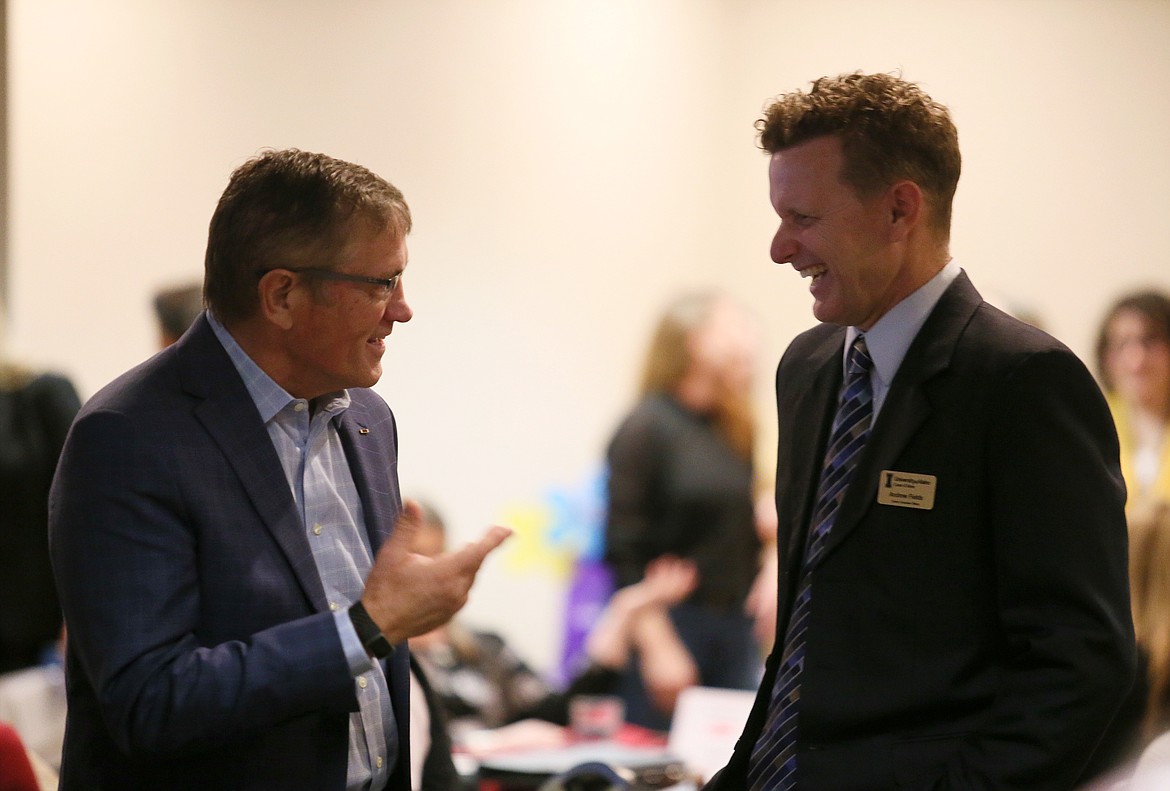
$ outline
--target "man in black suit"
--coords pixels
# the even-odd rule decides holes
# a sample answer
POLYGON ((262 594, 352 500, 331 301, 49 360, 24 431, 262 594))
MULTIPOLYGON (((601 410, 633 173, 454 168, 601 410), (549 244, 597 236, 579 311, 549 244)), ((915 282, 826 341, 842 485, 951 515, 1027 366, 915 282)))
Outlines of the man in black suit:
POLYGON ((751 715, 730 763, 710 784, 716 789, 1068 789, 1074 787, 1134 676, 1134 647, 1128 600, 1124 498, 1115 430, 1100 392, 1084 365, 1060 342, 986 304, 948 252, 950 211, 961 165, 956 131, 947 111, 914 85, 892 76, 854 74, 817 80, 810 91, 782 95, 757 125, 770 160, 770 198, 781 222, 771 245, 771 258, 809 278, 815 317, 824 323, 795 338, 777 369, 779 440, 777 487, 779 569, 777 641, 751 715))

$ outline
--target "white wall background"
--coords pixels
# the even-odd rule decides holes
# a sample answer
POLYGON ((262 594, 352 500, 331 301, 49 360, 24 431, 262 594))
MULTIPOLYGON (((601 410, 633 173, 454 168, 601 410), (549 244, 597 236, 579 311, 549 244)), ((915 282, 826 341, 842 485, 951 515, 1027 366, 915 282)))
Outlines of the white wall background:
MULTIPOLYGON (((393 336, 380 389, 400 417, 403 488, 439 501, 459 538, 470 537, 517 502, 538 500, 549 485, 572 484, 597 465, 610 432, 629 403, 644 344, 660 306, 685 286, 720 285, 758 312, 766 341, 758 391, 765 464, 775 431, 769 396, 771 367, 790 338, 812 322, 805 285, 789 270, 770 264, 767 253, 773 222, 766 192, 766 158, 755 148, 753 123, 769 98, 823 74, 898 69, 953 109, 966 161, 957 199, 952 251, 987 294, 1040 313, 1050 330, 1087 359, 1098 318, 1117 292, 1141 284, 1170 288, 1170 144, 1170 3, 1160 0, 903 0, 895 5, 859 0, 219 0, 9 0, 11 240, 9 347, 14 355, 70 374, 86 396, 155 349, 149 300, 155 288, 200 276, 207 220, 231 170, 263 147, 300 147, 363 163, 403 188, 416 216, 406 288, 417 317, 393 336)), ((560 630, 560 585, 549 576, 508 574, 505 557, 488 561, 467 617, 506 632, 539 667, 551 667, 560 630)))

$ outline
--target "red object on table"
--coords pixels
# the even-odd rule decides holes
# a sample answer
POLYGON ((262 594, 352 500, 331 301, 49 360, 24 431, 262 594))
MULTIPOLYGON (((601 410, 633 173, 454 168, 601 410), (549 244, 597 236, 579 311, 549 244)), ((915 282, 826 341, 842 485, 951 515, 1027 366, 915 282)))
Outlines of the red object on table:
POLYGON ((39 787, 25 747, 17 731, 8 724, 0 723, 0 791, 39 791, 39 787))

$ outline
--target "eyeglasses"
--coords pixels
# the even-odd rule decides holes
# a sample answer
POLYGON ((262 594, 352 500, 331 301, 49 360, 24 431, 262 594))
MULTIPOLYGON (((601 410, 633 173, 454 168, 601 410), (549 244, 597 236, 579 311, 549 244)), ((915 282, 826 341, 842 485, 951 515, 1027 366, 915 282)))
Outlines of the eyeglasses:
MULTIPOLYGON (((324 279, 373 285, 381 288, 386 296, 395 291, 401 279, 401 273, 389 278, 380 278, 350 274, 329 269, 310 267, 297 269, 280 267, 286 271, 301 274, 316 276, 324 279)), ((258 272, 261 277, 274 269, 269 269, 258 272)))

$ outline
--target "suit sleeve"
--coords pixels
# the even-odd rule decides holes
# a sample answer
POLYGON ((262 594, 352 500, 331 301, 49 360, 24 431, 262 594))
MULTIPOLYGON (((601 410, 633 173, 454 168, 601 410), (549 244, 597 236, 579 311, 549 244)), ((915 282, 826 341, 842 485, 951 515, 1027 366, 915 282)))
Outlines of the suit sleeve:
MULTIPOLYGON (((216 571, 205 567, 206 549, 189 513, 183 470, 175 469, 174 456, 136 432, 137 423, 116 412, 98 410, 79 419, 66 444, 51 497, 51 549, 68 631, 72 671, 85 677, 70 682, 92 685, 112 739, 128 754, 157 755, 217 746, 309 712, 356 709, 352 682, 331 612, 313 614, 260 628, 240 640, 207 640, 202 588, 216 571)), ((255 602, 240 600, 231 616, 246 624, 255 602)), ((274 578, 254 582, 274 587, 288 582, 274 578)), ((205 490, 205 498, 229 497, 228 492, 205 490)))
POLYGON ((1032 354, 1009 372, 989 408, 989 426, 985 454, 987 515, 995 560, 998 608, 1004 639, 1004 668, 996 700, 983 729, 969 740, 943 776, 913 787, 936 789, 1072 789, 1132 682, 1135 672, 1135 647, 1129 606, 1124 491, 1119 469, 1116 432, 1097 386, 1079 361, 1069 351, 1055 350, 1032 354))

